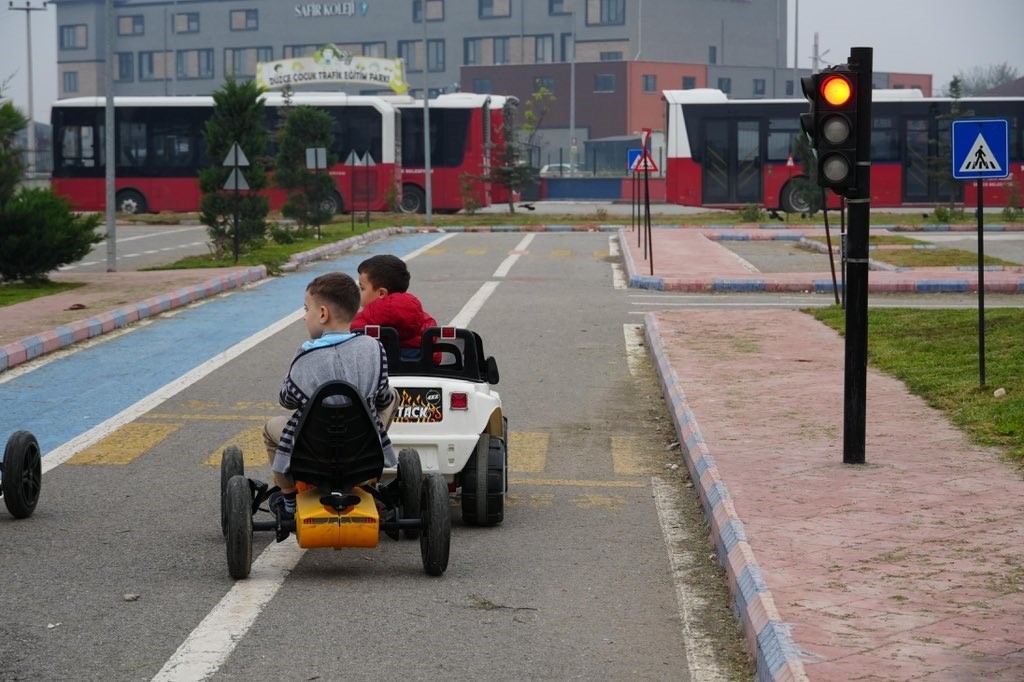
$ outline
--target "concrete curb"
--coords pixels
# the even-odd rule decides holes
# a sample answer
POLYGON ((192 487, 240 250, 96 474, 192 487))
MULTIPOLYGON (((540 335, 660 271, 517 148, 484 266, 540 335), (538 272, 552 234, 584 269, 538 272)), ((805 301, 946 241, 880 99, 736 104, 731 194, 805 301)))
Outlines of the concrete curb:
POLYGON ((755 660, 756 679, 763 682, 802 681, 808 680, 797 648, 790 635, 790 626, 782 621, 747 538, 744 527, 735 510, 725 483, 701 434, 695 417, 688 405, 678 377, 671 365, 662 339, 663 333, 655 315, 648 312, 645 316, 645 336, 653 357, 661 386, 681 444, 683 455, 709 524, 719 560, 725 569, 736 612, 741 620, 748 648, 755 660))
POLYGON ((115 330, 138 321, 222 292, 240 287, 266 277, 267 273, 265 265, 243 269, 237 272, 210 279, 202 283, 148 298, 141 302, 120 307, 83 320, 60 326, 51 330, 0 346, 0 373, 42 355, 115 330))

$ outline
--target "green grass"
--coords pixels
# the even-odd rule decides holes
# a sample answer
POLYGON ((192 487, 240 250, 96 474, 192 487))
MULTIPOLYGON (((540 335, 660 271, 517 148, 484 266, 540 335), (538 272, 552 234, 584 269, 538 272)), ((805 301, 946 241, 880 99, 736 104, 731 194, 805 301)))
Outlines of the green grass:
MULTIPOLYGON (((881 261, 899 267, 934 267, 957 266, 978 266, 978 254, 966 250, 947 248, 937 248, 935 249, 877 250, 871 253, 871 259, 881 261)), ((1020 264, 999 258, 986 255, 984 261, 986 265, 1015 266, 1020 264)))
MULTIPOLYGON (((869 235, 869 245, 912 245, 925 243, 920 240, 908 237, 897 235, 869 235)), ((804 237, 809 241, 815 241, 823 244, 827 244, 827 238, 823 236, 804 237)), ((833 243, 838 243, 838 237, 832 237, 833 243)))
POLYGON ((22 282, 0 283, 0 307, 12 305, 44 296, 55 294, 80 287, 83 283, 42 281, 44 282, 22 282))
MULTIPOLYGON (((970 309, 871 309, 868 314, 868 357, 871 365, 903 381, 910 391, 944 412, 977 443, 1003 448, 1014 462, 1024 466, 1024 309, 999 308, 986 311, 986 387, 979 386, 978 311, 970 309), (998 388, 1006 389, 1006 396, 997 399, 992 393, 998 388)), ((845 313, 840 307, 805 311, 842 333, 845 328, 845 313)))

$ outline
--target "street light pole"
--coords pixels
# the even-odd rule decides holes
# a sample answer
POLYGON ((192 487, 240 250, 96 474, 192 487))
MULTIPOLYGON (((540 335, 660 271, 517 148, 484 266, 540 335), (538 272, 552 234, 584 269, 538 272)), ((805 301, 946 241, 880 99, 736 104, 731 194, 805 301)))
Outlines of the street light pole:
POLYGON ((569 156, 569 174, 574 176, 576 166, 575 162, 576 144, 575 86, 576 58, 576 21, 575 2, 571 10, 572 26, 571 37, 570 70, 570 92, 569 135, 570 139, 569 156))
POLYGON ((432 225, 432 195, 430 126, 428 69, 429 63, 429 54, 427 38, 427 19, 426 0, 421 0, 421 19, 423 23, 423 33, 424 55, 423 65, 424 83, 423 99, 424 103, 423 121, 424 127, 424 167, 425 175, 424 179, 425 195, 425 216, 427 225, 432 225))
POLYGON ((33 95, 32 49, 31 15, 32 11, 42 11, 46 9, 47 2, 44 0, 41 7, 33 7, 30 0, 25 0, 24 6, 15 6, 14 0, 9 0, 9 10, 25 11, 26 23, 27 47, 28 108, 27 146, 28 164, 27 170, 29 174, 34 173, 36 166, 36 141, 34 116, 33 95))

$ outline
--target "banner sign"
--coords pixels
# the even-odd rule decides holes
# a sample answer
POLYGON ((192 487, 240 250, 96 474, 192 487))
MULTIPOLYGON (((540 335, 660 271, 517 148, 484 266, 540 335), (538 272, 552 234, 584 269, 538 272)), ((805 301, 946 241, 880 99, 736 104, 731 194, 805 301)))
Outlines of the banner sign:
POLYGON ((408 91, 409 86, 405 79, 403 60, 371 57, 353 55, 338 48, 331 43, 315 51, 313 57, 299 57, 278 61, 257 63, 256 84, 268 89, 279 89, 290 86, 331 83, 371 84, 389 88, 399 95, 408 91))

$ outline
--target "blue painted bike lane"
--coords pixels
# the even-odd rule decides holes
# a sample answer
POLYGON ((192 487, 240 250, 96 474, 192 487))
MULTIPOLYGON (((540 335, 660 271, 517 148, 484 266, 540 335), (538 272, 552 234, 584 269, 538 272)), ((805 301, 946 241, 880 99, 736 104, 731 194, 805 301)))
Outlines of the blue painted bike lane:
POLYGON ((4 440, 17 429, 34 432, 44 456, 57 447, 81 435, 230 348, 300 309, 305 288, 311 279, 326 272, 343 271, 355 277, 358 263, 372 255, 389 253, 404 257, 438 238, 437 233, 399 235, 369 243, 328 260, 314 262, 293 273, 270 279, 257 286, 180 309, 173 314, 156 317, 150 324, 134 326, 129 333, 74 352, 0 384, 0 437, 4 440))

